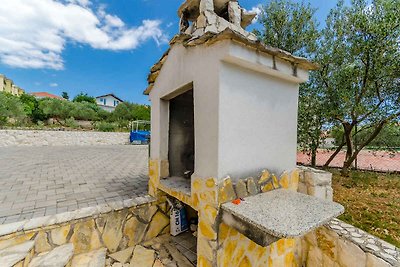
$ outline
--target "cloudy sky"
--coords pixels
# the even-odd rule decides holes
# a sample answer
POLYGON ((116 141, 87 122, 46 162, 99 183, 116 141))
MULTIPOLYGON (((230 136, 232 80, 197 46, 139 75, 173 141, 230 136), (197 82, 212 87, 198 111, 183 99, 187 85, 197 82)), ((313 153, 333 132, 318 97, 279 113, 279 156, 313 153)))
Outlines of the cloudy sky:
MULTIPOLYGON (((183 0, 2 0, 0 7, 0 73, 4 74, 28 92, 45 91, 60 95, 65 90, 72 97, 82 91, 94 96, 113 92, 121 98, 132 102, 148 103, 147 98, 141 94, 146 86, 146 78, 150 68, 168 47, 168 40, 178 32, 178 20, 176 11, 183 0)), ((335 4, 336 0, 310 0, 311 4, 318 9, 318 19, 323 22, 328 12, 335 4)), ((242 0, 240 4, 247 9, 252 9, 268 0, 242 0)), ((259 27, 256 23, 251 27, 259 27)))

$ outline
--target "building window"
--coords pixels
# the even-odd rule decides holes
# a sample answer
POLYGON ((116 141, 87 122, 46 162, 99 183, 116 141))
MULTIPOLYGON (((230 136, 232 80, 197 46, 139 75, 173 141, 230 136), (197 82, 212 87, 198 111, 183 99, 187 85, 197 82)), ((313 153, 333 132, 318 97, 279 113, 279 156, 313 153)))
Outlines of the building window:
POLYGON ((119 103, 119 101, 114 100, 114 106, 117 106, 119 103))

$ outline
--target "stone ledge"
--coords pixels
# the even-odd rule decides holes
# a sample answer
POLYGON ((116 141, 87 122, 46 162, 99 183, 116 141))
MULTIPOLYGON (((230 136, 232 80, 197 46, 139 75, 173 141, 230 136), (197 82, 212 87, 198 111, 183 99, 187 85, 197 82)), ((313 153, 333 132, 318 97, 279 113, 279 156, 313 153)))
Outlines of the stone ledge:
POLYGON ((259 236, 260 231, 266 234, 263 238, 256 238, 255 242, 263 246, 267 246, 278 239, 285 238, 294 238, 305 234, 328 222, 333 218, 343 213, 344 209, 341 205, 330 201, 321 200, 313 197, 283 189, 278 189, 269 192, 246 198, 238 205, 231 203, 226 203, 222 205, 222 221, 250 238, 253 236, 259 236), (256 230, 256 234, 252 235, 252 230, 256 230), (232 215, 230 218, 228 214, 232 215))
POLYGON ((40 217, 14 223, 0 225, 0 238, 14 233, 21 232, 25 232, 39 228, 50 227, 54 225, 57 225, 71 221, 76 220, 82 219, 108 213, 113 211, 117 211, 130 208, 139 207, 148 204, 156 202, 156 199, 152 197, 147 195, 148 196, 133 198, 135 199, 129 199, 122 201, 118 201, 107 204, 104 204, 92 207, 88 207, 76 210, 71 212, 67 212, 49 216, 40 217))
POLYGON ((350 241, 360 247, 364 252, 372 254, 384 260, 394 266, 400 266, 400 249, 395 246, 372 235, 367 233, 364 231, 349 224, 345 223, 338 219, 332 219, 325 227, 337 233, 341 237, 350 241))

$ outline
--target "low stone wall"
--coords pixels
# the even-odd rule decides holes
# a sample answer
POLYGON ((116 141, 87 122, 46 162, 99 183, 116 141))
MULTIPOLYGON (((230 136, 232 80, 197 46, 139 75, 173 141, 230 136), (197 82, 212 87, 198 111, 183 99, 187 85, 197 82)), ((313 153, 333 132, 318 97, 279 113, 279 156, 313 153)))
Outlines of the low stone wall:
MULTIPOLYGON (((351 267, 355 266, 366 267, 379 267, 400 266, 400 249, 351 225, 344 223, 336 218, 326 225, 306 235, 302 240, 301 246, 302 250, 302 264, 305 266, 332 266, 351 267)), ((308 194, 323 199, 332 200, 332 192, 331 183, 332 175, 331 173, 306 167, 300 167, 299 192, 308 194)))
POLYGON ((53 215, 5 225, 0 225, 0 250, 4 248, 19 244, 31 240, 35 241, 34 250, 36 254, 49 251, 58 246, 71 242, 74 246, 74 253, 78 254, 96 250, 100 248, 107 248, 108 253, 113 253, 154 238, 159 235, 169 233, 169 224, 168 207, 166 202, 157 202, 154 198, 147 196, 121 202, 116 202, 112 204, 106 204, 95 207, 84 208, 76 211, 53 215))
POLYGON ((30 130, 0 130, 0 147, 17 146, 52 146, 95 145, 123 145, 129 143, 129 133, 119 133, 97 132, 71 131, 52 131, 30 130))

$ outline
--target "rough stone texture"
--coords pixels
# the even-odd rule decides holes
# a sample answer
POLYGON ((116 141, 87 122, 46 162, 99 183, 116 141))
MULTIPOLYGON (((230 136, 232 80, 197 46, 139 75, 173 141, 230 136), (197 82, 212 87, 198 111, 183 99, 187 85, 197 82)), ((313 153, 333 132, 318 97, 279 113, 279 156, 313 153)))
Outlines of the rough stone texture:
POLYGON ((32 250, 33 252, 34 243, 33 241, 29 241, 15 246, 0 250, 0 262, 2 267, 14 266, 18 263, 23 263, 21 264, 26 265, 29 263, 29 259, 31 252, 32 250))
POLYGON ((223 210, 233 215, 242 222, 255 227, 273 236, 281 238, 294 237, 300 236, 322 225, 337 216, 343 213, 344 209, 341 205, 331 202, 319 200, 312 197, 283 189, 279 189, 273 191, 246 198, 238 205, 231 203, 226 203, 221 206, 223 210))
POLYGON ((298 168, 300 171, 299 189, 298 192, 317 197, 317 198, 324 199, 332 201, 333 199, 333 191, 331 186, 332 174, 329 172, 324 171, 308 167, 299 166, 298 168))
POLYGON ((130 263, 132 267, 152 267, 155 260, 155 251, 150 249, 147 249, 139 245, 137 245, 134 250, 134 251, 131 262, 130 263))
POLYGON ((30 267, 41 267, 45 266, 60 267, 64 267, 69 263, 73 256, 74 250, 74 248, 72 244, 68 244, 61 246, 57 247, 51 251, 46 253, 39 254, 39 255, 33 258, 29 266, 30 267))
MULTIPOLYGON (((307 262, 308 266, 333 266, 333 264, 340 264, 340 266, 378 266, 382 267, 391 266, 400 266, 400 249, 388 243, 353 226, 345 223, 337 219, 333 219, 323 227, 306 235, 303 240, 308 245, 303 248, 303 253, 307 254, 307 262)), ((327 172, 307 167, 299 167, 300 171, 300 175, 299 192, 312 195, 321 199, 332 200, 333 194, 331 184, 332 174, 327 172)))
POLYGON ((73 257, 71 266, 74 267, 103 267, 105 266, 106 254, 106 249, 98 249, 100 250, 93 251, 86 253, 81 254, 73 257))
POLYGON ((124 145, 129 143, 129 133, 119 133, 97 132, 69 131, 54 131, 22 130, 0 130, 0 147, 17 146, 76 146, 99 145, 124 145))
MULTIPOLYGON (((54 218, 47 222, 54 222, 45 225, 41 224, 39 228, 29 230, 29 232, 25 234, 23 225, 15 232, 9 232, 5 235, 0 237, 0 247, 11 246, 20 244, 30 239, 34 240, 36 254, 43 252, 53 251, 58 245, 53 242, 51 236, 57 233, 63 237, 56 239, 60 242, 65 241, 62 245, 69 244, 73 245, 75 254, 87 253, 102 248, 106 248, 109 253, 121 251, 129 247, 130 239, 134 236, 133 243, 138 244, 146 241, 164 233, 163 229, 168 229, 169 219, 167 215, 170 210, 159 207, 153 198, 148 197, 146 198, 138 198, 133 206, 127 207, 123 207, 119 210, 109 211, 106 213, 92 213, 88 216, 67 221, 59 222, 54 218), (135 225, 126 223, 134 217, 143 227, 131 227, 135 225), (67 229, 69 229, 68 234, 64 237, 67 229)), ((64 218, 74 218, 70 216, 64 216, 64 218)), ((78 210, 75 214, 80 214, 78 210)), ((57 215, 50 217, 57 217, 57 215)), ((10 230, 15 228, 8 228, 10 230)))
MULTIPOLYGON (((45 147, 13 147, 1 148, 0 159, 0 225, 36 218, 52 215, 94 206, 119 202, 129 201, 139 196, 147 196, 148 186, 148 150, 146 146, 119 146, 91 146, 45 147)), ((37 227, 37 221, 33 228, 37 227)))
POLYGON ((363 251, 364 255, 371 254, 369 258, 372 265, 375 262, 380 262, 379 259, 383 260, 387 263, 389 263, 395 266, 400 266, 400 249, 391 244, 384 241, 353 226, 343 222, 337 219, 334 219, 325 226, 330 231, 337 233, 341 240, 352 243, 358 247, 363 251), (379 258, 377 259, 373 258, 372 256, 379 258))
POLYGON ((134 248, 135 247, 130 247, 126 249, 109 255, 109 257, 110 257, 115 260, 123 264, 129 262, 130 258, 131 258, 134 248))

